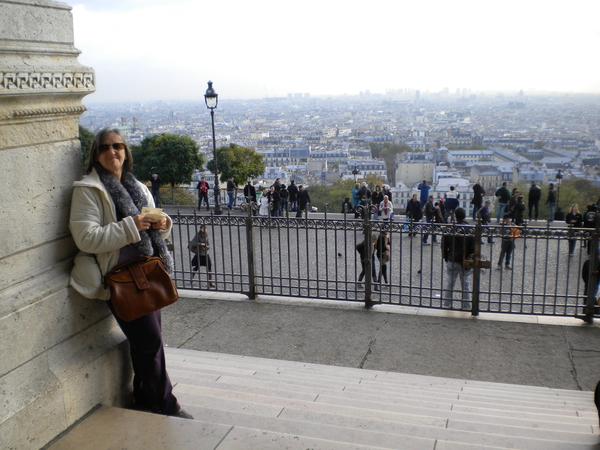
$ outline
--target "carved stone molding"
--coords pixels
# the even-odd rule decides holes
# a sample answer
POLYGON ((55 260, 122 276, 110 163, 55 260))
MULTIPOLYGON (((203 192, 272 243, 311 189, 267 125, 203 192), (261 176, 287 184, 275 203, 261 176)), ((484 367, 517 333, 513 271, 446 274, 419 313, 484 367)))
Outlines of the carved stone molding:
POLYGON ((17 110, 6 113, 0 113, 0 120, 2 120, 31 117, 32 118, 36 116, 68 115, 80 115, 88 109, 84 106, 76 106, 72 107, 65 107, 47 108, 33 109, 17 110))
POLYGON ((37 92, 44 91, 52 92, 59 91, 78 91, 87 92, 95 90, 95 79, 94 72, 47 72, 0 71, 0 94, 5 93, 16 93, 16 91, 33 91, 37 92))

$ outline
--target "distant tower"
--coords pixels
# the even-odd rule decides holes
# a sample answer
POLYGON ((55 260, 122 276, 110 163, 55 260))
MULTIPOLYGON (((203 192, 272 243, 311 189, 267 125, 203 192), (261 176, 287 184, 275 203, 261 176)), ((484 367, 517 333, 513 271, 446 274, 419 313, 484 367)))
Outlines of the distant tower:
POLYGON ((138 116, 134 116, 133 119, 133 128, 136 130, 140 129, 139 128, 139 118, 138 116))
POLYGON ((121 126, 127 126, 127 118, 125 117, 121 117, 121 126))
POLYGON ((417 102, 420 101, 420 90, 416 90, 416 94, 415 98, 417 102))

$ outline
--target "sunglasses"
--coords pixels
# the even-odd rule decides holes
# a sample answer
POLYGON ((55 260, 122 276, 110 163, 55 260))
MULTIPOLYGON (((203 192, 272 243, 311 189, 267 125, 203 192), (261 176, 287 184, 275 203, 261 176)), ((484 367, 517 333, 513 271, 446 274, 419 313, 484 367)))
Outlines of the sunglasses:
POLYGON ((111 147, 118 151, 124 150, 127 146, 123 143, 116 143, 112 144, 100 144, 98 149, 102 152, 108 151, 111 147))

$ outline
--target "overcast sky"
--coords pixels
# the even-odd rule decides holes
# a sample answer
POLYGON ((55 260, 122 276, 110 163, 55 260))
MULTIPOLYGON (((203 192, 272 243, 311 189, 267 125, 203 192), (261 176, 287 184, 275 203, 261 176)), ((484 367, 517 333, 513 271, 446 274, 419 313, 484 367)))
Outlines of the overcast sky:
POLYGON ((76 48, 82 51, 78 61, 96 70, 97 92, 85 98, 85 103, 127 100, 146 101, 153 100, 202 99, 209 79, 221 98, 243 99, 285 96, 289 93, 309 93, 313 95, 355 95, 362 91, 382 94, 388 89, 408 88, 435 91, 448 87, 452 94, 458 87, 476 90, 543 90, 600 93, 600 0, 473 0, 303 0, 215 0, 66 0, 73 8, 76 48))

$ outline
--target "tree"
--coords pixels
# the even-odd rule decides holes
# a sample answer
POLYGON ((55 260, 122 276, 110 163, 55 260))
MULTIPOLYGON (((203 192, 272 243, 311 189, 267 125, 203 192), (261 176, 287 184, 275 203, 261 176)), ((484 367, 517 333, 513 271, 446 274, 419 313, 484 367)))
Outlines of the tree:
POLYGON ((341 210, 341 206, 347 196, 351 199, 351 192, 354 187, 354 180, 339 180, 331 185, 317 184, 311 184, 308 189, 311 200, 311 205, 318 207, 319 211, 324 211, 325 204, 329 204, 329 212, 339 213, 341 210))
POLYGON ((80 142, 81 146, 81 151, 82 161, 84 169, 88 166, 89 154, 90 149, 95 136, 94 134, 85 128, 79 125, 79 134, 78 138, 80 142))
POLYGON ((134 163, 133 167, 134 175, 141 181, 149 181, 152 173, 158 173, 163 183, 169 184, 173 187, 191 182, 193 173, 195 169, 203 170, 204 157, 198 152, 199 148, 195 141, 189 137, 165 133, 160 135, 147 136, 142 142, 140 146, 132 146, 132 152, 134 163))
MULTIPOLYGON (((224 182, 231 177, 243 184, 249 178, 261 176, 265 173, 266 166, 263 161, 263 156, 252 149, 239 146, 233 143, 228 146, 223 146, 216 149, 218 168, 220 175, 219 182, 224 182)), ((214 160, 210 160, 207 165, 208 170, 214 173, 214 160)))

